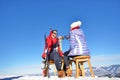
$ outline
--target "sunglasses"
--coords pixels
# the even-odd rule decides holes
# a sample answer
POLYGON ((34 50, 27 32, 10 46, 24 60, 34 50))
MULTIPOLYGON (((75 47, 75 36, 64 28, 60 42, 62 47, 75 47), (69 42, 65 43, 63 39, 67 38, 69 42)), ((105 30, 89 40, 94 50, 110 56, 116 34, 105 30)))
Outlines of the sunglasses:
POLYGON ((54 33, 52 34, 56 34, 58 33, 54 33))
POLYGON ((53 34, 57 34, 57 32, 55 31, 53 31, 53 34))

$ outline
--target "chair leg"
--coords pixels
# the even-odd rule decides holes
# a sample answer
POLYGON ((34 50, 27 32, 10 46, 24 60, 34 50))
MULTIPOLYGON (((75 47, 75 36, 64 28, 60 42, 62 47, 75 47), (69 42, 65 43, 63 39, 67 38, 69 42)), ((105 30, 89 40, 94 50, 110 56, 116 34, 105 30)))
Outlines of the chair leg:
POLYGON ((91 75, 93 78, 94 76, 95 78, 94 73, 92 69, 91 62, 90 64, 90 59, 88 59, 88 62, 87 60, 90 70, 91 75))
POLYGON ((81 66, 82 76, 85 77, 84 67, 83 62, 80 62, 81 66))
POLYGON ((62 64, 61 69, 63 69, 64 63, 63 61, 62 64))
POLYGON ((69 65, 69 66, 72 71, 72 62, 70 60, 69 65))
POLYGON ((54 67, 54 74, 56 77, 56 69, 55 65, 53 65, 54 67))
POLYGON ((78 64, 78 60, 76 60, 76 78, 80 77, 79 76, 79 72, 78 69, 79 71, 78 67, 79 69, 78 64))

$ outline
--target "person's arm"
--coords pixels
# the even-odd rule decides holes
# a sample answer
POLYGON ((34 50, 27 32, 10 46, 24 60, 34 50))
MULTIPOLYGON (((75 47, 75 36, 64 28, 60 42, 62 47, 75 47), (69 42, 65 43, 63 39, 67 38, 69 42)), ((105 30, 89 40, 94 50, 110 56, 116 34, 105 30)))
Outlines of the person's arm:
POLYGON ((75 46, 75 37, 73 32, 70 32, 70 49, 73 49, 75 46))
POLYGON ((49 35, 46 39, 46 43, 44 49, 44 51, 42 55, 42 58, 45 59, 47 50, 47 48, 49 52, 50 51, 52 46, 52 38, 51 40, 49 35))
POLYGON ((47 44, 48 49, 49 48, 52 47, 53 43, 51 37, 48 36, 46 40, 47 44))

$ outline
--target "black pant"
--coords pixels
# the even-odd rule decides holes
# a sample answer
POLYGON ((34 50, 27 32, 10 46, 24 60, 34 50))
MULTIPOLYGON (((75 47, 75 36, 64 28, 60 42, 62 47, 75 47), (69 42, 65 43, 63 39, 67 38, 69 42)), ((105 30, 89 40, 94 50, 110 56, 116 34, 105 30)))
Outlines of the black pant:
POLYGON ((66 51, 65 53, 64 51, 64 65, 63 68, 65 72, 66 70, 66 66, 69 66, 69 59, 68 55, 70 51, 66 51))
POLYGON ((53 60, 55 64, 56 68, 58 71, 61 70, 62 59, 61 58, 58 52, 54 51, 53 51, 50 53, 49 60, 53 60))
MULTIPOLYGON (((73 58, 77 56, 80 56, 78 55, 72 56, 68 56, 68 55, 70 51, 69 49, 68 51, 64 52, 64 63, 65 61, 63 68, 65 72, 66 70, 66 66, 69 66, 69 58, 73 58)), ((79 69, 80 69, 80 65, 78 64, 79 69)))

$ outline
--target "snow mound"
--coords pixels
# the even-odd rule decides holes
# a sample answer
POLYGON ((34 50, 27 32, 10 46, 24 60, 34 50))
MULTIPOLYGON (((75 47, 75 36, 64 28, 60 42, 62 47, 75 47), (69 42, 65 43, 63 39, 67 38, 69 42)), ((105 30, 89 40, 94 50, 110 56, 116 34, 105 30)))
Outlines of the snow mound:
POLYGON ((0 80, 120 80, 120 78, 115 78, 101 77, 94 77, 96 78, 88 77, 82 77, 76 78, 73 76, 74 77, 69 77, 59 78, 56 76, 50 76, 50 78, 41 76, 39 75, 27 75, 23 76, 18 76, 14 77, 16 76, 13 76, 9 77, 11 76, 7 77, 0 77, 0 80))

